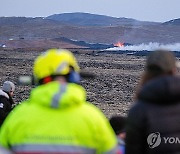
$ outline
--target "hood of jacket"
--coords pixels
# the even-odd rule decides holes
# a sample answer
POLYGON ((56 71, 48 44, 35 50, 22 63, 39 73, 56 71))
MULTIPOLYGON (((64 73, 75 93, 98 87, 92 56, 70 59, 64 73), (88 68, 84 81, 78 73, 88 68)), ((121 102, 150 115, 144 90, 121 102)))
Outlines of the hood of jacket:
POLYGON ((147 102, 149 103, 160 104, 164 105, 165 104, 173 104, 179 102, 180 102, 180 77, 174 76, 167 76, 163 77, 160 77, 156 79, 154 79, 145 84, 140 92, 138 96, 138 100, 147 102))
POLYGON ((83 87, 77 84, 71 83, 63 84, 59 84, 61 83, 55 81, 42 85, 41 85, 32 90, 30 97, 28 101, 28 102, 33 103, 35 103, 39 105, 48 107, 60 109, 58 108, 64 108, 72 106, 79 105, 85 102, 86 100, 86 93, 83 87))
POLYGON ((8 99, 9 99, 9 95, 1 89, 0 90, 0 96, 3 96, 7 98, 8 99))

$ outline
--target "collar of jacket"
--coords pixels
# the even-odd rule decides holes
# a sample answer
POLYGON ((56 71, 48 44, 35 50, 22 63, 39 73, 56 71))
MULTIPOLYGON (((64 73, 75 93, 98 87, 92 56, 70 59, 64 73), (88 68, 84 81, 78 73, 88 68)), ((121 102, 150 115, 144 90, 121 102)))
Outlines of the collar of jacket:
POLYGON ((0 96, 3 96, 6 97, 8 100, 9 98, 8 94, 1 89, 0 90, 0 96))
POLYGON ((154 104, 167 105, 174 104, 180 102, 180 77, 174 76, 163 76, 165 77, 160 77, 156 79, 154 79, 146 83, 140 92, 138 96, 138 100, 145 102, 151 103, 154 104))
POLYGON ((33 103, 35 103, 43 106, 55 108, 64 108, 72 106, 79 105, 85 102, 86 100, 86 92, 83 87, 77 84, 71 83, 65 84, 63 85, 56 81, 54 81, 43 85, 41 85, 32 90, 30 97, 28 102, 33 103))

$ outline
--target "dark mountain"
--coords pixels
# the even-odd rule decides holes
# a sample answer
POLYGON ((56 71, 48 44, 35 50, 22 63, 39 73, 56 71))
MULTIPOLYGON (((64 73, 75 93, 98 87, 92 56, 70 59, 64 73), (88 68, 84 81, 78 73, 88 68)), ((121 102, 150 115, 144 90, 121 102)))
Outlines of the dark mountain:
POLYGON ((32 19, 33 18, 19 17, 0 17, 0 25, 17 25, 27 22, 27 21, 32 19))
POLYGON ((59 22, 54 20, 49 20, 42 17, 29 18, 27 17, 0 17, 0 26, 10 25, 12 26, 27 25, 34 24, 36 25, 41 24, 39 25, 48 24, 59 24, 59 22))
POLYGON ((174 19, 166 22, 162 24, 167 25, 180 25, 180 18, 176 19, 174 19))
POLYGON ((109 26, 132 25, 150 25, 159 24, 155 22, 151 22, 139 21, 134 19, 128 18, 117 18, 103 15, 99 15, 87 13, 83 13, 77 12, 79 13, 71 13, 57 14, 46 17, 46 19, 50 19, 52 20, 59 21, 59 22, 71 25, 86 26, 109 26))
POLYGON ((36 18, 28 17, 0 17, 0 25, 18 25, 39 24, 57 24, 73 26, 133 26, 152 25, 157 25, 160 23, 155 22, 139 21, 134 19, 128 18, 117 18, 108 16, 100 15, 85 13, 66 13, 62 14, 57 14, 46 17, 45 18, 41 17, 34 17, 36 18))
MULTIPOLYGON (((138 21, 133 19, 121 18, 117 18, 99 15, 90 14, 86 13, 65 13, 67 14, 53 15, 46 18, 40 17, 33 18, 19 17, 0 17, 0 44, 2 43, 1 40, 24 40, 25 44, 27 40, 49 40, 57 38, 66 38, 71 40, 84 41, 88 43, 92 43, 109 44, 120 42, 134 44, 147 43, 152 42, 165 43, 163 44, 171 43, 175 43, 180 42, 180 26, 175 26, 170 24, 138 21)), ((178 20, 174 21, 175 24, 178 20)), ((66 43, 72 43, 71 41, 66 43)), ((63 39, 59 41, 64 41, 63 39)))

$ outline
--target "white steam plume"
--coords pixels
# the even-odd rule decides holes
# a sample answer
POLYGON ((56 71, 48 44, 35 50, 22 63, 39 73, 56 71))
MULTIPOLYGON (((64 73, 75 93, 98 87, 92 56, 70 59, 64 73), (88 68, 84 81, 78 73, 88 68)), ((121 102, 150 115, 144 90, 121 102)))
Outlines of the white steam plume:
POLYGON ((159 49, 165 49, 173 51, 180 51, 180 43, 168 44, 152 43, 152 42, 148 44, 144 44, 134 45, 127 46, 117 47, 106 49, 109 50, 114 51, 119 50, 123 50, 138 51, 143 51, 141 50, 151 51, 159 49))

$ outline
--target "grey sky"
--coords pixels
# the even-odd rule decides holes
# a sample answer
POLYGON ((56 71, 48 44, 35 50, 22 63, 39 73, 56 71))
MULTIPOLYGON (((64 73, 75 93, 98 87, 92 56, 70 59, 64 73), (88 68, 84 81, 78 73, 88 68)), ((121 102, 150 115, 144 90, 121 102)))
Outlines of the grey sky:
POLYGON ((105 15, 117 17, 123 17, 132 18, 140 20, 151 21, 166 21, 177 18, 180 18, 180 10, 179 8, 180 4, 180 0, 0 0, 0 16, 24 16, 28 17, 47 16, 54 14, 64 13, 71 12, 85 12, 105 15))

